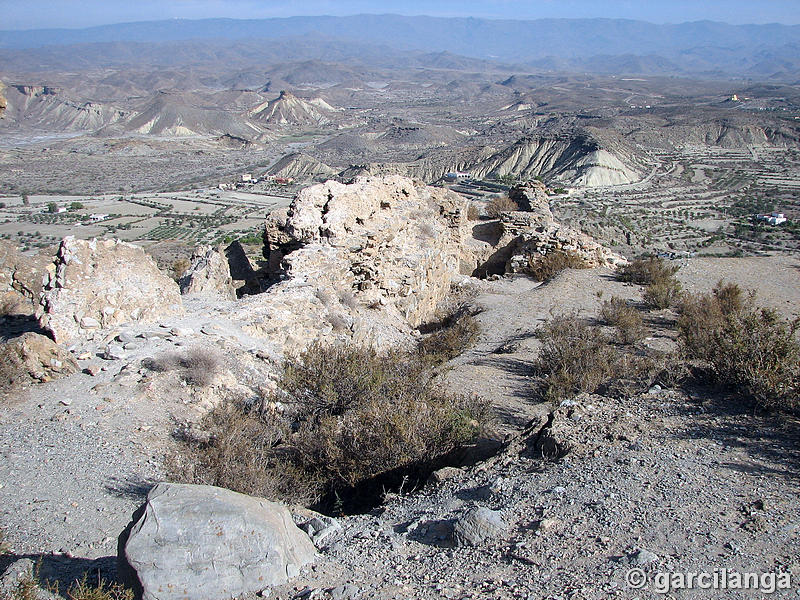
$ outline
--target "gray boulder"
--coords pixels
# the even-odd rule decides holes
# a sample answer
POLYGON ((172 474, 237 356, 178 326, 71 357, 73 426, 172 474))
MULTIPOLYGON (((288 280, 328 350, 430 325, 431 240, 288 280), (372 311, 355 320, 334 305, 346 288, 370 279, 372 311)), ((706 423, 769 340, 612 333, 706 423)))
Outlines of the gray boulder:
POLYGON ((134 514, 132 522, 120 536, 118 557, 120 573, 144 600, 211 600, 237 597, 281 584, 298 574, 301 567, 315 559, 315 548, 308 536, 295 525, 287 508, 280 504, 211 486, 160 483, 151 490, 144 505, 134 514))
POLYGON ((505 531, 506 526, 499 512, 482 507, 471 509, 458 519, 454 525, 452 534, 454 543, 459 546, 477 546, 485 541, 497 538, 505 531))

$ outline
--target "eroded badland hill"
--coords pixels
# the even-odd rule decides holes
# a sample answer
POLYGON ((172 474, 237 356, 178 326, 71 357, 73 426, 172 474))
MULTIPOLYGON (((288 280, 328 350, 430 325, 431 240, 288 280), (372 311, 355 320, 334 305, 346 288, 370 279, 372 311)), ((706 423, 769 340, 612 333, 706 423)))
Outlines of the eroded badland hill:
MULTIPOLYGON (((733 80, 734 50, 681 63, 663 43, 662 57, 625 55, 623 43, 602 54, 571 59, 469 56, 418 50, 412 43, 428 21, 409 19, 407 44, 402 50, 338 40, 131 40, 31 47, 6 34, 0 107, 0 598, 292 599, 513 598, 749 598, 775 587, 778 597, 794 596, 800 576, 798 390, 800 386, 799 103, 792 62, 774 47, 739 68, 766 76, 733 80), (757 587, 664 585, 663 574, 761 574, 757 587)), ((483 26, 475 25, 475 53, 485 46, 483 26)), ((792 32, 777 28, 774 43, 789 44, 792 32)), ((762 38, 737 30, 743 48, 762 38)))

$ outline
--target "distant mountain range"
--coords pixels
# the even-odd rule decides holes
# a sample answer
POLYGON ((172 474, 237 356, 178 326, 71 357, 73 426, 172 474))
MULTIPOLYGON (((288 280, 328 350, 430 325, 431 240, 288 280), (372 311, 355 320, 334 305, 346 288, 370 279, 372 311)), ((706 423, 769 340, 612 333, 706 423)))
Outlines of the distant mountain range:
POLYGON ((443 18, 388 15, 358 15, 345 17, 300 17, 248 20, 225 19, 171 20, 108 25, 83 29, 60 29, 13 31, 0 31, 1 58, 42 57, 53 53, 52 46, 75 45, 85 53, 87 46, 102 44, 105 50, 135 56, 130 44, 172 43, 198 40, 231 41, 253 44, 259 40, 270 40, 273 44, 282 40, 327 40, 326 47, 340 41, 373 56, 378 46, 395 51, 444 52, 467 57, 525 66, 540 70, 585 70, 595 72, 646 73, 792 79, 800 72, 800 26, 771 25, 735 25, 706 21, 667 25, 620 19, 578 19, 494 20, 471 18, 443 18))

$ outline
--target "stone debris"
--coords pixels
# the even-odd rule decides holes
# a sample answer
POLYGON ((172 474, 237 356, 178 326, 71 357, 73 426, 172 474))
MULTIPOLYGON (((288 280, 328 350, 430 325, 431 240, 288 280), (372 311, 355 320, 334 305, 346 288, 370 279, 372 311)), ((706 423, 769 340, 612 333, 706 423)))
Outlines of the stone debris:
POLYGON ((87 337, 97 328, 108 328, 128 322, 143 322, 156 320, 168 315, 180 315, 183 310, 177 284, 159 271, 154 261, 138 246, 116 240, 78 240, 70 236, 62 240, 53 269, 47 276, 37 313, 41 326, 52 335, 57 343, 67 343, 87 337))
POLYGON ((30 331, 0 346, 0 380, 10 388, 16 385, 37 382, 43 382, 74 373, 78 370, 78 364, 74 357, 60 346, 45 336, 30 331))

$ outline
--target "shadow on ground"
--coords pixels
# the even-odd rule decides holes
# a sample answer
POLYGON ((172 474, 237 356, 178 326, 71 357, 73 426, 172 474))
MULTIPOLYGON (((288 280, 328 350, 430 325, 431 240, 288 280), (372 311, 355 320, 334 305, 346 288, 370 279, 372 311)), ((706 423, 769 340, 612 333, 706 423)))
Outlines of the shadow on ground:
POLYGON ((10 554, 0 558, 0 572, 4 571, 12 564, 20 560, 27 559, 31 561, 36 571, 36 577, 43 589, 53 590, 55 595, 70 600, 69 589, 84 579, 90 585, 96 585, 100 579, 106 583, 112 583, 117 581, 117 556, 110 556, 93 559, 74 557, 56 554, 10 554))
POLYGON ((737 462, 721 462, 719 467, 746 473, 796 480, 800 479, 800 415, 796 411, 787 413, 767 412, 749 401, 731 394, 721 394, 717 388, 691 389, 691 397, 705 399, 703 403, 689 404, 681 409, 689 415, 691 426, 674 434, 680 438, 688 440, 705 438, 714 440, 725 446, 742 450, 748 459, 737 462))

